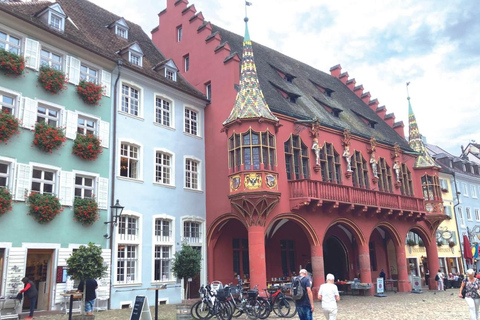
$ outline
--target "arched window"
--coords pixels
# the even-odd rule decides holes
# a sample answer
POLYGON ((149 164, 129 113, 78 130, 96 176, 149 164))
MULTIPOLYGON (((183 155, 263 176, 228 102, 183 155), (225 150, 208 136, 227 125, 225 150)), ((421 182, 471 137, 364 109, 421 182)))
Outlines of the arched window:
POLYGON ((379 158, 378 165, 378 179, 379 177, 378 185, 379 191, 387 192, 391 192, 393 191, 392 184, 392 179, 390 167, 389 167, 384 158, 379 158))
POLYGON ((440 185, 438 176, 423 175, 421 179, 422 183, 422 188, 423 196, 425 200, 442 200, 441 195, 440 185))
POLYGON ((290 139, 285 142, 284 145, 286 168, 287 178, 288 180, 307 179, 310 177, 309 164, 309 148, 306 146, 298 135, 291 135, 290 139))
POLYGON ((413 192, 411 174, 406 165, 407 164, 402 163, 400 169, 400 173, 401 191, 402 195, 413 196, 413 192))
POLYGON ((323 147, 321 148, 320 153, 320 162, 322 178, 323 181, 328 182, 341 183, 341 172, 340 157, 331 143, 325 143, 323 147))
POLYGON ((352 176, 353 186, 356 187, 368 189, 369 187, 368 169, 368 165, 362 155, 359 151, 355 151, 352 157, 351 164, 351 168, 353 172, 352 176))
POLYGON ((229 166, 236 172, 241 171, 241 165, 244 164, 244 170, 260 170, 260 164, 263 163, 265 170, 273 170, 275 163, 275 139, 274 135, 267 131, 265 132, 256 132, 250 129, 247 132, 239 134, 235 133, 229 138, 229 166))

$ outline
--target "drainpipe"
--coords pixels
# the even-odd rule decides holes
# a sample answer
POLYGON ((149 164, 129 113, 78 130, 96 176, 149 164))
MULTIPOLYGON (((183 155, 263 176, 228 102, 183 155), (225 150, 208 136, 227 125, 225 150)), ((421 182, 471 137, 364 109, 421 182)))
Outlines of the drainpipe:
MULTIPOLYGON (((455 219, 456 227, 458 232, 459 244, 463 243, 462 239, 460 235, 460 230, 458 225, 458 221, 456 213, 456 207, 460 205, 459 194, 461 193, 457 190, 457 186, 455 172, 452 172, 453 178, 454 178, 455 192, 457 202, 453 207, 453 214, 455 214, 455 219)), ((464 267, 464 274, 466 271, 466 262, 464 259, 463 248, 464 247, 460 246, 460 251, 461 255, 462 263, 464 267)))
MULTIPOLYGON (((115 175, 116 153, 116 149, 117 115, 117 87, 121 74, 121 68, 123 63, 123 59, 118 59, 117 62, 118 74, 114 85, 114 89, 113 106, 114 104, 113 113, 113 119, 112 148, 112 153, 111 172, 110 176, 111 178, 111 182, 110 203, 113 204, 115 203, 115 175)), ((114 226, 113 222, 112 211, 110 210, 110 220, 113 223, 109 223, 110 227, 109 246, 111 250, 111 261, 113 263, 114 253, 113 246, 114 226)), ((108 309, 111 309, 112 291, 112 277, 111 277, 113 270, 111 269, 110 279, 109 294, 110 298, 108 301, 108 309)), ((113 268, 113 264, 111 263, 111 268, 113 268)))

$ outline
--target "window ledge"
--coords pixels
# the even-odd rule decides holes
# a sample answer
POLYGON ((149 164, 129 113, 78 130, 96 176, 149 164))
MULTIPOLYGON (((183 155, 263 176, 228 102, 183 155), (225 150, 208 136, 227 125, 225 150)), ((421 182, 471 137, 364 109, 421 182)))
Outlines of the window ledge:
MULTIPOLYGON (((151 286, 168 285, 176 284, 176 280, 168 280, 166 281, 155 281, 150 283, 151 286)), ((166 289, 168 289, 167 287, 166 289)))
POLYGON ((143 180, 130 178, 121 176, 117 176, 117 179, 125 181, 138 183, 143 184, 144 182, 143 180))
POLYGON ((200 136, 191 134, 184 131, 183 133, 187 136, 201 140, 204 139, 200 136))
POLYGON ((175 127, 167 126, 162 124, 156 123, 158 122, 153 122, 153 125, 158 127, 173 131, 176 131, 176 128, 175 127))
POLYGON ((144 121, 144 118, 139 116, 136 116, 120 110, 118 110, 118 112, 121 116, 122 115, 141 121, 144 121))
POLYGON ((142 286, 142 283, 131 283, 127 284, 114 284, 113 286, 114 288, 129 287, 138 287, 142 286))
POLYGON ((176 189, 176 186, 174 185, 170 185, 157 182, 153 182, 153 185, 161 187, 164 187, 172 189, 176 189))
POLYGON ((193 189, 185 187, 184 186, 184 190, 187 191, 197 193, 204 193, 203 190, 197 189, 193 189))

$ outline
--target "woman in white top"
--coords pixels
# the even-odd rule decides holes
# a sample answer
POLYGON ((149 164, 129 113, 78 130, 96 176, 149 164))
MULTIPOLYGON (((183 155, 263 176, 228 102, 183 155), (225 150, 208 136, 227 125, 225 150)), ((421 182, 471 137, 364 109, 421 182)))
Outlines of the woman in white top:
POLYGON ((327 283, 321 285, 318 294, 318 298, 322 303, 322 310, 327 320, 335 320, 338 311, 337 307, 337 303, 340 299, 340 298, 337 286, 334 283, 334 274, 327 274, 326 279, 327 283))

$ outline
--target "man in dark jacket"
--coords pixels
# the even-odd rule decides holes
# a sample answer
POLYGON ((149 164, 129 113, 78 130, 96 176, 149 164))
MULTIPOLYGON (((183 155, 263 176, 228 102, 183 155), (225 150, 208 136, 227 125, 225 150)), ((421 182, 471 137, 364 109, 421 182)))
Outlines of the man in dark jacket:
MULTIPOLYGON (((93 309, 96 297, 96 293, 95 291, 98 287, 97 281, 93 279, 87 279, 86 282, 85 311, 87 315, 92 315, 93 313, 93 309)), ((79 292, 83 292, 84 288, 84 282, 82 279, 79 284, 78 289, 79 292)))
POLYGON ((34 311, 36 305, 38 294, 38 292, 34 283, 28 277, 24 277, 21 281, 25 284, 23 289, 18 292, 21 293, 25 293, 25 295, 29 298, 30 302, 30 310, 29 317, 24 318, 27 319, 33 319, 34 311))
POLYGON ((299 273, 301 280, 301 284, 304 290, 304 294, 302 298, 296 301, 296 304, 300 320, 313 320, 312 314, 314 310, 313 295, 311 289, 311 282, 308 276, 308 273, 306 269, 302 269, 299 273))

